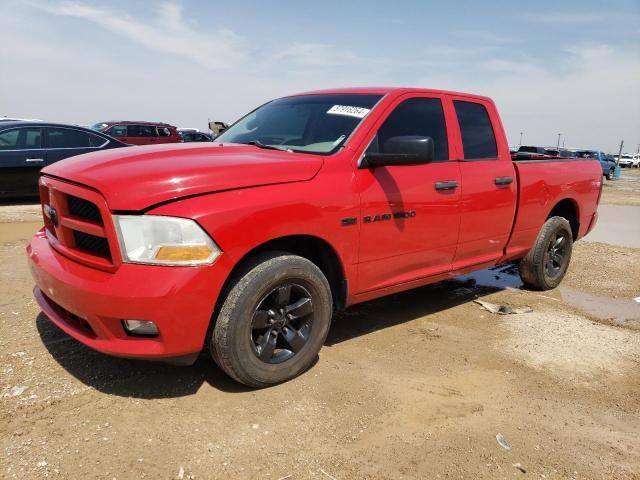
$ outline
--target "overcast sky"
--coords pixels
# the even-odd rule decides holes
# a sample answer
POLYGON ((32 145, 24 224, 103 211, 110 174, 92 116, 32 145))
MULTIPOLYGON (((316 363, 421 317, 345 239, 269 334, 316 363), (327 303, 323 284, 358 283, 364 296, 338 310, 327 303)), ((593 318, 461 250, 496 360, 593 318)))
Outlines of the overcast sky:
POLYGON ((628 151, 635 152, 640 141, 640 0, 503 2, 430 2, 308 1, 275 2, 185 1, 149 2, 112 1, 0 0, 0 115, 39 118, 83 125, 111 119, 161 120, 180 126, 206 127, 207 118, 231 121, 267 100, 298 91, 329 87, 379 85, 415 86, 476 92, 495 98, 511 143, 517 145, 521 131, 527 144, 554 145, 560 132, 567 146, 615 150, 623 137, 628 151))

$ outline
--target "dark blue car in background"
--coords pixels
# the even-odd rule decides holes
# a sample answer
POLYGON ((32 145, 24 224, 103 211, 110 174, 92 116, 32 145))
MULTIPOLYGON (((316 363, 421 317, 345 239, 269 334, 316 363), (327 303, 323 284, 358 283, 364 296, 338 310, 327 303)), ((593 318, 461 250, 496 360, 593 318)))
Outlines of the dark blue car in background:
POLYGON ((617 165, 612 156, 607 155, 603 152, 599 151, 587 150, 576 151, 576 158, 593 158, 598 160, 602 168, 603 174, 610 181, 614 176, 615 170, 617 165))
POLYGON ((63 159, 80 154, 106 149, 123 147, 127 145, 107 135, 82 127, 34 121, 5 121, 0 123, 0 198, 33 196, 38 194, 38 179, 41 168, 63 159))

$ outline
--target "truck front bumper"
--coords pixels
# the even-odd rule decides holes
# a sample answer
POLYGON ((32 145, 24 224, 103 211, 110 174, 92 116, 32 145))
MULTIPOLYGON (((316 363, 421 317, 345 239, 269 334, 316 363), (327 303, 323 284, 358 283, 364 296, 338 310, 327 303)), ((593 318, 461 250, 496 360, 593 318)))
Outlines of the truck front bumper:
POLYGON ((174 267, 128 264, 123 264, 114 272, 101 271, 70 260, 52 248, 41 230, 33 238, 27 247, 30 268, 36 284, 34 295, 43 311, 49 319, 69 335, 93 349, 111 355, 130 358, 194 360, 202 349, 217 297, 227 273, 222 265, 199 267, 174 267), (154 337, 138 337, 127 334, 122 320, 143 320, 155 322, 159 333, 154 337))

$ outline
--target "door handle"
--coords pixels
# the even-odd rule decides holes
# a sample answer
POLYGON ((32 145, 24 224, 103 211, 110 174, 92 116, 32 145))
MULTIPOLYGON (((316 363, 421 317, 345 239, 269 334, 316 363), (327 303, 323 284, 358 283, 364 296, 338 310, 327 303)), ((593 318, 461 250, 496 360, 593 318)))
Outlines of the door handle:
POLYGON ((458 186, 458 182, 456 181, 438 181, 436 182, 435 182, 434 186, 436 190, 452 190, 457 188, 458 186))
POLYGON ((496 177, 495 180, 495 184, 498 186, 506 186, 510 185, 513 181, 513 178, 509 176, 504 176, 500 177, 496 177))
POLYGON ((28 158, 27 157, 26 162, 33 163, 39 163, 44 162, 44 159, 42 158, 28 158))

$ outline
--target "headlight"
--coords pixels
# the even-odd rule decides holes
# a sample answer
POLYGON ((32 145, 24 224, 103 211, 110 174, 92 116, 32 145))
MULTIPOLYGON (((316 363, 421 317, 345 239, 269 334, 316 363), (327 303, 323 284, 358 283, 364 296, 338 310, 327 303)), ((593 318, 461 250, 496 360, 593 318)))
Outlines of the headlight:
POLYGON ((114 215, 113 219, 117 227, 119 242, 124 262, 135 263, 171 265, 195 265, 210 264, 220 255, 221 251, 217 246, 195 221, 183 218, 151 215, 114 215))

